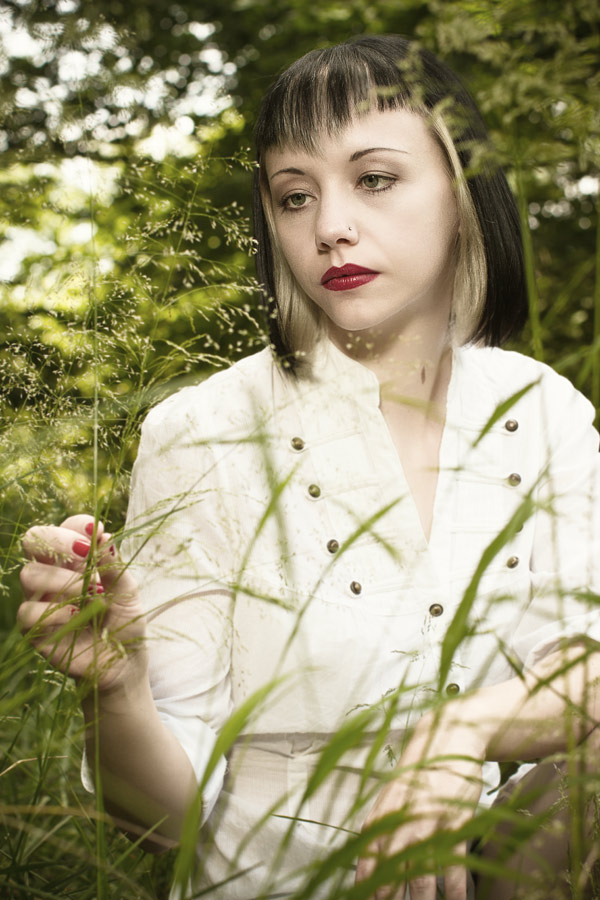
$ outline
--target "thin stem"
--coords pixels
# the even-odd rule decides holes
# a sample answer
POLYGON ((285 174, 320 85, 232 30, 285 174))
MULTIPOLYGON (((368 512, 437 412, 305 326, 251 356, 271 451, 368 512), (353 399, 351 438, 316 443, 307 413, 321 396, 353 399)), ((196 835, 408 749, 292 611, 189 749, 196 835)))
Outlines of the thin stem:
MULTIPOLYGON (((90 295, 89 299, 92 312, 93 370, 94 377, 93 410, 92 416, 93 438, 92 489, 92 504, 95 520, 92 541, 94 541, 97 532, 99 463, 98 445, 99 431, 99 364, 98 311, 98 296, 96 278, 95 209, 91 163, 88 155, 87 160, 89 176, 89 206, 91 229, 90 245, 91 249, 90 295)), ((100 774, 99 751, 99 730, 96 726, 94 731, 95 741, 94 763, 95 775, 96 805, 99 814, 95 821, 96 853, 96 878, 97 900, 107 900, 108 892, 106 869, 107 850, 106 845, 106 832, 103 814, 104 808, 100 774)), ((93 689, 94 697, 94 718, 98 721, 98 693, 96 684, 93 689)), ((92 623, 96 638, 99 637, 97 616, 92 623)), ((90 555, 93 559, 93 550, 90 555)))
POLYGON ((593 344, 592 361, 592 380, 591 399, 598 416, 598 411, 600 407, 600 353, 597 349, 600 341, 600 197, 597 197, 596 204, 597 210, 596 233, 595 272, 594 299, 593 344))
POLYGON ((521 162, 517 155, 517 160, 515 169, 517 185, 517 196, 521 227, 524 254, 525 270, 533 353, 534 357, 542 361, 544 356, 542 334, 542 329, 539 311, 539 297, 536 283, 534 253, 530 227, 527 201, 523 182, 521 162))

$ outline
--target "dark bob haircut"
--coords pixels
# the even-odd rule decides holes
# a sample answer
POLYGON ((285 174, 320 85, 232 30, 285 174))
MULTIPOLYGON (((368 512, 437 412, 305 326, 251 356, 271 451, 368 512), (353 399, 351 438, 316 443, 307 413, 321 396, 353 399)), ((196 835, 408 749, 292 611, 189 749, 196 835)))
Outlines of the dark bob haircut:
POLYGON ((527 315, 527 297, 518 209, 501 168, 493 162, 488 135, 476 105, 455 74, 433 54, 400 35, 360 37, 332 47, 309 52, 284 71, 267 92, 256 122, 255 138, 258 163, 254 184, 254 228, 258 244, 257 274, 263 288, 272 345, 277 357, 293 372, 324 330, 322 314, 296 283, 277 244, 270 193, 264 169, 265 151, 290 145, 312 152, 317 148, 319 135, 340 133, 355 116, 372 110, 408 109, 424 116, 443 151, 456 194, 460 231, 456 262, 451 328, 454 344, 473 342, 490 346, 499 345, 521 330, 527 315))

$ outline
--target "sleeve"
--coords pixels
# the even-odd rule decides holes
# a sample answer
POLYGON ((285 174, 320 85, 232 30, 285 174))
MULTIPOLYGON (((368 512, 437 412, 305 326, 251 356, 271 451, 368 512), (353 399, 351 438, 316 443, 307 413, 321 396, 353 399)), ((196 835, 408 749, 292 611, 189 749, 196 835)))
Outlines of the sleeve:
MULTIPOLYGON (((200 783, 219 731, 231 712, 230 670, 232 618, 231 571, 233 565, 226 495, 220 461, 223 444, 198 435, 197 415, 182 415, 180 394, 151 411, 143 426, 139 451, 132 475, 130 499, 122 553, 138 583, 141 599, 148 618, 148 648, 152 692, 161 719, 180 742, 189 757, 200 783)), ((221 790, 226 764, 223 757, 204 788, 203 815, 206 820, 221 790)))
POLYGON ((513 638, 513 648, 527 669, 559 647, 563 641, 582 636, 600 643, 600 481, 600 457, 598 451, 598 434, 593 425, 594 408, 566 379, 553 374, 542 393, 540 425, 540 443, 543 463, 535 496, 534 532, 531 562, 531 600, 513 638))

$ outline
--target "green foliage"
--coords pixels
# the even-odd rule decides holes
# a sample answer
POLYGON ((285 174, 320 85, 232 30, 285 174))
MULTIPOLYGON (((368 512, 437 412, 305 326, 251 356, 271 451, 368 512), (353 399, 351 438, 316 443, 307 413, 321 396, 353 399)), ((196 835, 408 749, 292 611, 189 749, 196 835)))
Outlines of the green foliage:
MULTIPOLYGON (((600 128, 599 9, 593 0, 404 0, 334 0, 308 5, 302 0, 206 0, 201 4, 168 0, 19 0, 0 8, 0 153, 0 282, 0 550, 4 575, 0 619, 4 643, 0 658, 0 892, 4 898, 96 898, 99 883, 103 897, 160 898, 167 896, 173 857, 149 858, 108 825, 106 850, 97 854, 95 803, 77 784, 81 739, 76 690, 33 655, 13 630, 19 595, 20 535, 34 521, 58 521, 76 510, 92 510, 117 531, 124 518, 129 470, 135 456, 138 426, 148 406, 173 390, 265 345, 266 338, 257 299, 248 216, 251 124, 266 86, 281 68, 304 51, 361 33, 399 32, 414 35, 462 73, 490 125, 497 154, 518 194, 526 233, 532 318, 519 348, 534 352, 566 374, 600 406, 600 229, 598 223, 600 128)), ((369 719, 367 714, 332 741, 314 778, 322 778, 369 719)), ((356 836, 312 878, 315 885, 356 856, 356 836)), ((461 622, 454 622, 445 649, 447 665, 462 635, 461 622)), ((226 733, 232 739, 239 720, 226 733)))

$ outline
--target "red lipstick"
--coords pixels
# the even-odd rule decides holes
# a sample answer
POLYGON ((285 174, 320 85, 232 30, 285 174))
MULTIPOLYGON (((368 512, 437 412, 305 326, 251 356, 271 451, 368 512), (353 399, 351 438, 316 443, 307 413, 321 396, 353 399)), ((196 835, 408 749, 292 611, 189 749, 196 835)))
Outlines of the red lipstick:
POLYGON ((338 291, 349 290, 365 284, 373 280, 378 276, 379 272, 360 266, 352 264, 346 264, 341 267, 332 267, 325 272, 321 279, 321 283, 327 290, 338 291))

